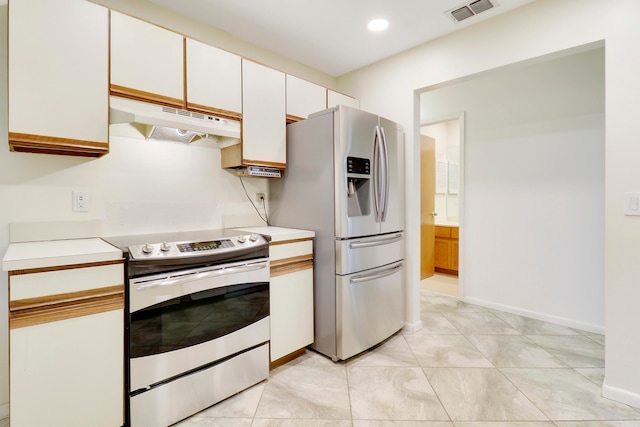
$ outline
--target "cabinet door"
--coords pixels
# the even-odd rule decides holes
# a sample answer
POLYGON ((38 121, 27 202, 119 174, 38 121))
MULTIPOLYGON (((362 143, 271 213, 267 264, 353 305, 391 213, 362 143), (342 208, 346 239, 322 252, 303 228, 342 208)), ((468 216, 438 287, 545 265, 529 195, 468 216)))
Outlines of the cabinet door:
POLYGON ((360 108, 360 102, 356 99, 352 97, 327 89, 327 107, 332 108, 338 105, 344 105, 355 108, 360 108))
POLYGON ((96 314, 13 329, 10 332, 10 397, 11 427, 45 426, 50 427, 115 427, 123 425, 123 362, 124 358, 123 337, 123 310, 119 309, 96 314))
POLYGON ((242 72, 241 57, 222 50, 191 39, 186 39, 186 61, 187 107, 191 110, 199 111, 203 113, 239 119, 242 115, 242 72))
POLYGON ((287 355, 305 347, 313 342, 314 327, 313 314, 313 267, 302 270, 270 278, 270 314, 271 334, 270 349, 272 362, 287 355))
POLYGON ((286 168, 286 123, 285 74, 281 72, 247 60, 243 60, 243 112, 242 135, 242 164, 247 165, 257 165, 280 168, 286 168))
POLYGON ((451 240, 443 239, 436 237, 435 241, 434 256, 434 264, 436 268, 447 269, 447 270, 451 269, 451 240))
POLYGON ((9 9, 9 58, 8 62, 9 96, 9 144, 12 151, 20 151, 92 156, 99 156, 108 153, 108 9, 83 0, 12 0, 9 9))
POLYGON ((184 109, 184 36, 135 18, 111 10, 111 77, 110 86, 112 94, 148 101, 184 109))
POLYGON ((286 75, 286 96, 287 122, 294 122, 308 118, 310 114, 326 109, 326 88, 291 75, 286 75))

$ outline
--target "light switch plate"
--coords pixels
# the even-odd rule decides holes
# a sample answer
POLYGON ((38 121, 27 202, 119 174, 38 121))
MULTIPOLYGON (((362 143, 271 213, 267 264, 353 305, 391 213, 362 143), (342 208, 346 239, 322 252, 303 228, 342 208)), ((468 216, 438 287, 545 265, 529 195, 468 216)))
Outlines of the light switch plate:
POLYGON ((624 215, 633 215, 640 216, 640 193, 636 192, 627 192, 624 196, 624 215))

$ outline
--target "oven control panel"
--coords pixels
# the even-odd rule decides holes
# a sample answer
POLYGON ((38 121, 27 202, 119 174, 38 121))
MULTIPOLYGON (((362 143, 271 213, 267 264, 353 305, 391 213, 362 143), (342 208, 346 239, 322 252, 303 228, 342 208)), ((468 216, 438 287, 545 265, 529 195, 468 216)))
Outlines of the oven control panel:
POLYGON ((214 255, 217 253, 229 252, 261 244, 269 244, 263 236, 256 234, 240 235, 227 238, 199 241, 148 243, 140 245, 134 245, 128 247, 131 258, 136 259, 170 258, 209 255, 214 255))

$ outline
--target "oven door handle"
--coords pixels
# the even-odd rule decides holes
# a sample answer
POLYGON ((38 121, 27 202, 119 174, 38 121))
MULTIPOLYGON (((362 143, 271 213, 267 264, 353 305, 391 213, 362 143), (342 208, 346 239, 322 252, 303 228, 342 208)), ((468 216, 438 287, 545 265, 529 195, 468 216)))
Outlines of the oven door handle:
POLYGON ((229 267, 225 267, 191 273, 186 275, 171 276, 147 282, 136 287, 137 292, 157 288, 178 285, 184 283, 213 277, 217 277, 226 275, 243 273, 262 269, 266 268, 268 264, 263 262, 264 263, 255 263, 229 267))

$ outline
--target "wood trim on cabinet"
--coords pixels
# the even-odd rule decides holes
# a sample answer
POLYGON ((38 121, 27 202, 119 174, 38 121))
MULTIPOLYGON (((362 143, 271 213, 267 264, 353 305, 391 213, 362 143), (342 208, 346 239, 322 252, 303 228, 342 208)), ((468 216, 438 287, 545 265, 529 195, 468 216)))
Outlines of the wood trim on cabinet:
POLYGON ((261 166, 265 167, 276 168, 282 170, 286 169, 286 163, 274 162, 267 162, 258 160, 246 159, 242 158, 242 164, 245 166, 261 166))
POLYGON ((8 272, 9 276, 28 274, 48 272, 92 267, 112 265, 119 264, 124 264, 125 260, 122 257, 121 259, 77 264, 59 265, 48 267, 33 268, 29 269, 13 270, 8 272))
POLYGON ((110 87, 110 94, 113 95, 141 101, 145 101, 180 109, 185 109, 185 105, 184 100, 170 97, 140 90, 117 85, 111 84, 110 87))
POLYGON ((273 261, 270 266, 270 277, 276 277, 282 275, 296 272, 313 268, 314 263, 312 255, 303 255, 305 256, 294 257, 281 260, 273 261))
POLYGON ((278 241, 274 242, 270 242, 269 245, 272 246, 287 244, 302 242, 308 241, 312 241, 314 239, 311 237, 307 238, 304 238, 288 240, 278 241))
POLYGON ((233 120, 242 120, 242 113, 221 109, 216 108, 194 103, 187 102, 187 110, 204 114, 206 114, 233 120))
POLYGON ((124 308, 124 285, 114 286, 83 291, 22 300, 12 301, 9 307, 9 328, 13 329, 80 317, 124 308))
POLYGON ((286 122, 287 124, 294 123, 299 121, 306 120, 302 117, 301 117, 289 114, 286 114, 286 122))
POLYGON ((37 135, 13 132, 9 132, 8 138, 10 151, 15 152, 23 152, 49 154, 56 154, 89 157, 99 157, 109 153, 109 146, 108 142, 89 141, 49 136, 37 135))
POLYGON ((270 364, 269 369, 272 370, 277 367, 289 362, 305 354, 306 350, 304 347, 302 348, 282 357, 274 361, 270 362, 270 364))

